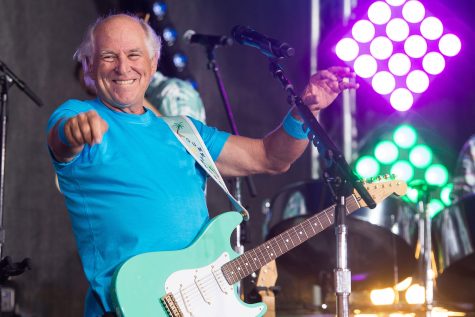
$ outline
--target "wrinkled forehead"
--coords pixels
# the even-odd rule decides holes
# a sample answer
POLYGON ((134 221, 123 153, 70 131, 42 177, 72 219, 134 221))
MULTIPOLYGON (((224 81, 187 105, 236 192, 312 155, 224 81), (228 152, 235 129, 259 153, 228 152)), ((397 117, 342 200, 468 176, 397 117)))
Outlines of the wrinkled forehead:
POLYGON ((113 17, 105 20, 94 29, 95 54, 100 54, 103 50, 116 52, 120 51, 141 50, 146 51, 146 34, 141 25, 132 18, 119 16, 121 17, 113 17))

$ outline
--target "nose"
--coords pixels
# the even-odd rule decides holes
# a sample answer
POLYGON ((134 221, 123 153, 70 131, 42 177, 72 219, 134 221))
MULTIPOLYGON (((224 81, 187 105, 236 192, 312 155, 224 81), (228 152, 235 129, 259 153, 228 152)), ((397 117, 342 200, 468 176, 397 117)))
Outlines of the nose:
POLYGON ((117 58, 116 72, 120 74, 127 74, 130 70, 130 66, 128 58, 124 55, 122 54, 117 58))

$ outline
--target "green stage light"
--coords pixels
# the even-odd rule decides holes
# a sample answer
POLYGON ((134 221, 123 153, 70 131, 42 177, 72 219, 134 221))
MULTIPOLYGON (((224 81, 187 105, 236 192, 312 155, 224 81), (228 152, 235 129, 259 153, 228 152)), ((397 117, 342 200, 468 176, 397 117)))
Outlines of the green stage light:
POLYGON ((451 183, 443 187, 440 194, 441 200, 446 206, 448 206, 452 204, 451 194, 453 190, 453 184, 451 183))
POLYGON ((408 187, 405 197, 411 202, 416 203, 418 202, 418 194, 419 196, 418 190, 410 187, 408 187))
POLYGON ((406 149, 411 147, 416 143, 417 139, 417 133, 414 128, 410 125, 407 124, 403 124, 396 128, 393 135, 394 142, 400 147, 406 149))
POLYGON ((433 154, 431 150, 428 146, 421 144, 416 146, 410 151, 409 155, 409 159, 410 161, 415 167, 420 168, 424 168, 431 164, 433 159, 433 154))
POLYGON ((397 159, 399 155, 399 151, 397 147, 393 142, 389 141, 380 141, 376 146, 374 152, 374 154, 376 158, 380 163, 385 164, 390 164, 397 160, 397 159))
POLYGON ((437 214, 445 208, 444 204, 438 199, 432 198, 434 199, 431 199, 427 207, 431 218, 435 217, 437 214))
POLYGON ((374 177, 378 175, 380 171, 380 164, 371 156, 364 156, 359 158, 356 164, 356 171, 361 177, 366 178, 374 177))
POLYGON ((425 173, 425 180, 426 180, 428 184, 433 185, 442 186, 446 184, 448 180, 448 172, 445 166, 444 166, 440 164, 434 164, 427 168, 426 172, 425 173))
POLYGON ((397 179, 399 179, 403 180, 407 182, 411 180, 413 178, 414 174, 414 169, 410 163, 406 161, 401 160, 392 165, 390 172, 391 174, 395 174, 397 179))

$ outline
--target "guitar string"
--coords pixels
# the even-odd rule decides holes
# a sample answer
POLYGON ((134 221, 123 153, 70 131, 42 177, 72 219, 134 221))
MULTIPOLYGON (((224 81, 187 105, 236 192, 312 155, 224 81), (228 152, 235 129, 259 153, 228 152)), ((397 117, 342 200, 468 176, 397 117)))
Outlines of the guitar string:
MULTIPOLYGON (((289 234, 292 229, 294 232, 294 238, 296 237, 300 240, 296 245, 291 236, 289 236, 292 246, 289 248, 284 252, 280 254, 274 250, 275 246, 279 247, 280 251, 282 251, 279 244, 276 239, 272 239, 258 247, 251 250, 257 255, 261 255, 265 262, 266 255, 276 258, 281 255, 304 242, 322 231, 332 224, 331 220, 329 217, 328 212, 332 212, 335 206, 332 206, 321 212, 277 236, 276 238, 280 237, 283 241, 283 234, 285 233, 289 234), (307 237, 307 238, 302 241, 296 233, 296 227, 301 227, 304 231, 307 237), (314 227, 311 223, 314 219, 318 219, 321 229, 316 233, 314 227), (320 218, 324 216, 329 219, 329 223, 325 223, 326 227, 322 226, 322 221, 320 218), (269 246, 273 248, 273 253, 269 254, 267 250, 262 247, 269 246), (310 234, 310 238, 306 233, 311 228, 314 232, 310 234), (272 255, 274 254, 279 254, 276 256, 272 255)), ((218 284, 219 283, 212 274, 207 274, 197 281, 203 292, 210 291, 211 286, 217 286, 221 292, 222 291, 218 284)), ((179 297, 192 295, 194 297, 188 297, 188 301, 197 297, 204 298, 197 286, 193 283, 182 288, 180 294, 176 293, 171 293, 175 296, 180 295, 179 297)), ((350 200, 347 204, 347 206, 354 210, 358 208, 358 204, 350 200), (355 206, 355 209, 351 208, 355 206)), ((254 271, 248 273, 244 271, 243 276, 238 272, 239 279, 243 279, 254 271)), ((237 261, 238 263, 240 257, 238 257, 229 262, 237 261)), ((219 277, 226 279, 221 271, 219 277)), ((229 285, 225 279, 225 284, 229 285)), ((241 265, 240 267, 246 268, 241 265)), ((247 264, 250 261, 246 261, 247 264)))
MULTIPOLYGON (((275 251, 275 246, 279 246, 280 251, 282 251, 279 244, 276 240, 272 241, 270 240, 259 247, 251 250, 256 254, 263 257, 264 259, 269 256, 272 258, 274 253, 278 256, 297 246, 320 232, 328 227, 331 223, 329 216, 332 216, 333 206, 319 213, 296 226, 289 229, 294 231, 293 238, 297 237, 299 241, 296 244, 290 235, 289 237, 293 245, 289 248, 286 244, 287 250, 280 254, 275 251), (310 227, 314 232, 309 235, 306 233, 307 238, 302 241, 297 233, 297 227, 301 227, 305 232, 309 232, 310 227), (316 233, 314 227, 311 223, 314 219, 318 219, 321 229, 316 233), (273 248, 273 253, 269 254, 265 247, 267 245, 273 248), (321 217, 328 219, 328 224, 326 221, 322 221, 321 217), (325 227, 321 224, 325 222, 325 227), (329 211, 331 215, 328 215, 329 211)), ((207 284, 214 282, 210 285, 216 285, 215 277, 209 274, 198 280, 203 291, 208 291, 207 284)), ((196 294, 202 297, 198 288, 194 283, 182 288, 181 294, 190 295, 190 293, 196 294)), ((243 271, 237 270, 239 279, 241 279, 253 272, 255 270, 249 271, 245 271, 247 270, 246 266, 241 265, 237 267, 242 267, 246 269, 243 271)), ((237 258, 231 261, 231 262, 236 260, 237 265, 239 260, 238 258, 237 258)), ((284 241, 282 236, 279 237, 284 241)), ((351 202, 347 205, 352 205, 351 202)), ((245 262, 249 264, 249 261, 245 262)), ((302 234, 300 230, 300 235, 302 234)))

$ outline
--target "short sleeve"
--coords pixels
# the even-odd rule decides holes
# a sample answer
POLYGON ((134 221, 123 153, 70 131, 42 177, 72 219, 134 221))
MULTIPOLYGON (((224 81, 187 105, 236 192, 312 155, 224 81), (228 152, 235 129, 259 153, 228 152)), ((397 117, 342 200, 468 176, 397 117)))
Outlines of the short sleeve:
POLYGON ((211 155, 213 160, 216 161, 220 154, 224 146, 230 135, 231 134, 227 132, 221 131, 216 128, 208 126, 197 120, 189 117, 191 121, 192 121, 203 140, 211 155))

